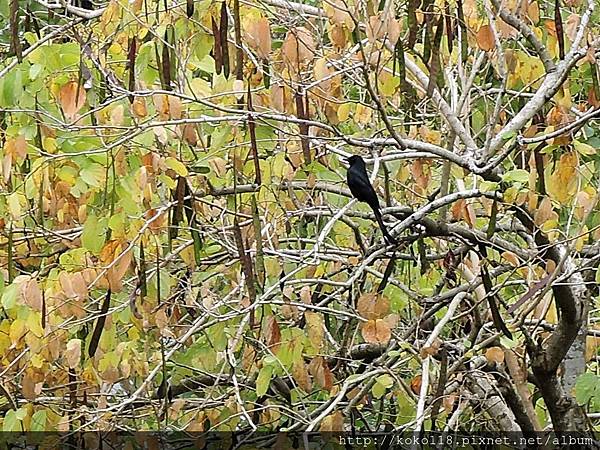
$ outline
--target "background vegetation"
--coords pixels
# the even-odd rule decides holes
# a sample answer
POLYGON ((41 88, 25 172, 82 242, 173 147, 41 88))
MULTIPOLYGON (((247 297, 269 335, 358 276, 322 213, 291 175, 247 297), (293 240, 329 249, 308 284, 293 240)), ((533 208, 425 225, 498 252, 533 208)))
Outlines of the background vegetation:
POLYGON ((321 1, 249 0, 213 1, 113 0, 107 1, 11 0, 0 3, 0 387, 3 430, 135 429, 220 430, 543 430, 592 431, 600 418, 598 278, 600 223, 598 204, 600 127, 599 14, 594 0, 495 0, 321 1), (345 182, 344 156, 365 156, 397 247, 386 246, 369 207, 352 199, 345 182))

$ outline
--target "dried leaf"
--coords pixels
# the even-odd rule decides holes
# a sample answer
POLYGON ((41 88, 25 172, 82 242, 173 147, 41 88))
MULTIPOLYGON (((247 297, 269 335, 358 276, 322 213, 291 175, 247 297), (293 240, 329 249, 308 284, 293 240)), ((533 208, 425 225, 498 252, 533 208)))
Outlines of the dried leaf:
POLYGON ((491 347, 486 350, 485 356, 487 360, 491 363, 494 362, 498 364, 500 364, 504 362, 504 352, 502 348, 495 346, 497 347, 491 347))
POLYGON ((318 351, 322 348, 324 341, 324 324, 322 316, 320 313, 311 312, 307 311, 304 314, 306 321, 307 331, 308 337, 310 341, 314 348, 318 351))
POLYGON ((483 25, 478 31, 476 36, 477 44, 479 48, 485 51, 490 51, 495 49, 495 41, 493 31, 489 25, 483 25))
POLYGON ((423 359, 429 356, 433 356, 437 354, 439 352, 442 342, 439 338, 436 338, 430 347, 423 347, 419 352, 422 359, 423 359))
POLYGON ((64 354, 68 367, 73 369, 79 366, 81 359, 82 343, 81 339, 71 339, 67 344, 66 350, 64 354))
POLYGON ((24 303, 30 307, 35 311, 42 311, 42 293, 38 283, 36 279, 31 279, 21 285, 21 292, 23 299, 24 303))
POLYGON ((550 220, 558 220, 558 215, 553 209, 552 202, 549 197, 544 197, 540 204, 534 213, 534 221, 537 226, 541 226, 546 222, 550 220))
POLYGON ((333 384, 333 375, 326 362, 324 358, 319 356, 314 358, 309 365, 309 371, 312 376, 317 384, 327 391, 331 391, 333 384))
POLYGON ((421 375, 417 375, 411 380, 410 385, 411 389, 414 394, 419 395, 420 393, 422 381, 422 377, 421 375))
POLYGON ((312 35, 306 28, 298 27, 288 31, 281 48, 281 54, 285 63, 293 73, 297 73, 299 69, 300 69, 309 63, 312 59, 315 53, 315 43, 312 35))
POLYGON ((507 251, 506 251, 501 254, 501 255, 504 259, 510 263, 513 267, 517 267, 520 265, 519 262, 517 255, 511 252, 507 251))
POLYGON ((279 349, 281 342, 281 332, 275 316, 272 315, 266 318, 266 325, 264 329, 264 333, 266 344, 270 351, 274 353, 279 349))
POLYGON ((339 432, 344 431, 344 424, 343 415, 341 411, 337 411, 325 417, 322 421, 319 430, 322 432, 339 432))
POLYGON ((365 293, 359 298, 357 304, 357 310, 362 317, 370 320, 383 318, 389 312, 390 304, 389 300, 385 297, 376 293, 365 293))
POLYGON ((391 329, 385 321, 381 319, 374 319, 362 324, 362 335, 366 342, 371 343, 383 344, 387 344, 391 338, 391 329))
POLYGON ((301 358, 294 362, 292 369, 292 374, 296 382, 306 393, 310 393, 312 390, 312 382, 305 363, 301 358))
POLYGON ((262 17, 251 21, 246 30, 246 39, 249 46, 256 51, 259 57, 263 59, 268 59, 271 51, 271 31, 269 22, 267 18, 262 17))
POLYGON ((86 91, 75 81, 70 81, 61 87, 59 94, 59 102, 64 114, 67 119, 71 121, 75 119, 80 109, 82 108, 86 101, 86 91))

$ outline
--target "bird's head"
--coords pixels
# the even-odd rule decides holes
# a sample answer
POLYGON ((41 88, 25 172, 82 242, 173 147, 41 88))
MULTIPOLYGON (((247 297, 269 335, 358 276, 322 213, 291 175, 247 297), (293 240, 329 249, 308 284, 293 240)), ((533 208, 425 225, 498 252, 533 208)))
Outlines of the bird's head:
POLYGON ((352 155, 347 158, 346 159, 348 163, 352 166, 356 164, 362 164, 364 167, 365 163, 363 159, 360 155, 352 155))

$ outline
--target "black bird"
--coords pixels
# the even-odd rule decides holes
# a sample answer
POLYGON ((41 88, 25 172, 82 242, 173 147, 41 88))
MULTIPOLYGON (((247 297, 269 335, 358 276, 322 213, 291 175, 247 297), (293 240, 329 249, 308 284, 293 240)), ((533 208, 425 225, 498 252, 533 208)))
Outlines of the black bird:
POLYGON ((357 155, 353 155, 346 159, 350 165, 347 174, 347 182, 351 192, 356 199, 360 201, 365 202, 372 208, 373 212, 386 240, 392 245, 396 245, 397 241, 391 236, 383 222, 378 198, 376 193, 370 182, 368 175, 366 171, 365 163, 361 156, 357 155))

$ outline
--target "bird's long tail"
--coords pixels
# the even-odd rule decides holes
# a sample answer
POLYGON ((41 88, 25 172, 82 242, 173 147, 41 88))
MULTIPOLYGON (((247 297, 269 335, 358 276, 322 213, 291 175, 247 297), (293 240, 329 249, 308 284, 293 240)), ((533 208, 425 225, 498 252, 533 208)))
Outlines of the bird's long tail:
POLYGON ((377 221, 381 229, 385 239, 387 240, 389 244, 393 245, 397 245, 397 241, 396 240, 388 231, 383 221, 381 213, 379 209, 373 208, 374 213, 377 221))

